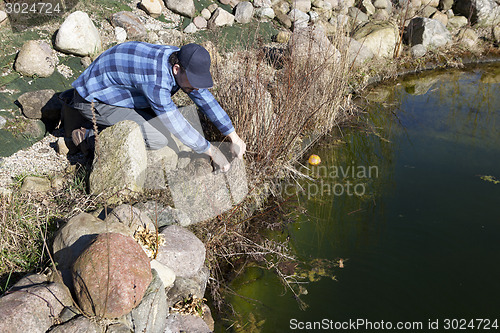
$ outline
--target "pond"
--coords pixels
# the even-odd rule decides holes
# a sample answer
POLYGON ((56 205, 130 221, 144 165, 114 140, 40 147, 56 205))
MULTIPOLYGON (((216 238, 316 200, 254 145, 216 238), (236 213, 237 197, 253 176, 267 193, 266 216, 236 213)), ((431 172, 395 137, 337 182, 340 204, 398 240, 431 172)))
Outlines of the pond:
POLYGON ((222 321, 215 331, 223 332, 236 321, 229 331, 254 332, 277 332, 334 330, 363 332, 401 327, 411 331, 455 331, 461 328, 484 328, 497 329, 500 325, 500 266, 497 261, 500 253, 500 68, 498 63, 462 71, 435 72, 406 78, 392 85, 379 86, 368 93, 365 100, 367 112, 361 126, 343 131, 343 138, 325 140, 310 152, 321 156, 321 164, 304 170, 314 179, 303 183, 304 190, 294 201, 293 219, 279 232, 265 232, 275 239, 288 239, 296 257, 307 264, 301 273, 298 266, 294 273, 310 277, 299 281, 307 282, 293 288, 305 304, 299 303, 289 288, 285 288, 275 272, 255 266, 249 267, 231 283, 234 292, 226 296, 238 315, 228 321, 222 321))

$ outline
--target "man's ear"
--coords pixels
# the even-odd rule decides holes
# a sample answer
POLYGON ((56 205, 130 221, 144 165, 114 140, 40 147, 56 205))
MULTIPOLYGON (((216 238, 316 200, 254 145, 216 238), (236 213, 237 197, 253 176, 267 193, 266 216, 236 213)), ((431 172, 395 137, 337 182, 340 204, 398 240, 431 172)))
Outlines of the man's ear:
POLYGON ((173 74, 176 75, 179 73, 180 69, 180 65, 176 64, 174 64, 172 68, 173 74))

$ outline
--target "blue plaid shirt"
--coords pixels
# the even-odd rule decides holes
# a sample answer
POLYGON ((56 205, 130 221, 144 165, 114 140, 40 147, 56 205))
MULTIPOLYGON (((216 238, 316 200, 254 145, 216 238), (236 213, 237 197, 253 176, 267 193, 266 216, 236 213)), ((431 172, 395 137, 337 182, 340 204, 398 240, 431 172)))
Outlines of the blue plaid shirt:
MULTIPOLYGON (((151 108, 160 118, 170 132, 178 138, 187 146, 199 153, 203 153, 210 147, 210 143, 185 119, 172 101, 171 96, 181 88, 176 83, 172 71, 172 67, 168 61, 170 55, 180 49, 173 46, 157 45, 140 42, 128 42, 114 46, 103 53, 74 81, 72 85, 84 99, 90 102, 96 100, 111 105, 137 109, 151 108)), ((227 135, 234 131, 231 121, 226 113, 207 89, 200 89, 187 94, 206 116, 213 122, 223 135, 227 135)))

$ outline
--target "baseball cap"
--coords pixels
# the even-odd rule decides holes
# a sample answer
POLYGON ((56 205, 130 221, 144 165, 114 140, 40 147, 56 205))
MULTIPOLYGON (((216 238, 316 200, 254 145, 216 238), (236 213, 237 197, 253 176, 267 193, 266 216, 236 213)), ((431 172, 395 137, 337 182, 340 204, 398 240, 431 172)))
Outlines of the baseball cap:
POLYGON ((209 53, 202 45, 191 43, 181 47, 178 55, 178 59, 183 68, 185 69, 189 82, 193 87, 198 89, 209 88, 213 86, 213 81, 210 72, 210 66, 211 62, 209 53))

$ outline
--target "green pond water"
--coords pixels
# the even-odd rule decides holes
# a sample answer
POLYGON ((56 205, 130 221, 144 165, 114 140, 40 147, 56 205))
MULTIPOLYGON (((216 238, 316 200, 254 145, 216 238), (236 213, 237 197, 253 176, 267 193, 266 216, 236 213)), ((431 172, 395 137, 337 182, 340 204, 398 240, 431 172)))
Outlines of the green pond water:
POLYGON ((238 315, 218 323, 217 332, 236 331, 237 324, 228 329, 235 320, 241 327, 240 332, 279 332, 332 330, 350 332, 385 331, 395 331, 398 323, 406 323, 409 332, 456 331, 460 328, 487 327, 494 332, 500 323, 500 196, 500 175, 500 65, 496 64, 461 72, 451 71, 414 76, 388 86, 379 86, 367 95, 367 113, 361 127, 343 130, 345 144, 325 141, 310 152, 322 157, 322 163, 308 171, 315 181, 304 182, 305 192, 293 201, 297 208, 292 220, 280 231, 263 231, 270 237, 279 240, 288 238, 296 257, 325 276, 303 285, 301 299, 308 307, 303 311, 292 292, 284 287, 275 273, 256 266, 248 268, 234 280, 227 298, 238 315), (332 267, 343 258, 344 268, 332 267), (346 194, 349 186, 352 195, 346 194))

